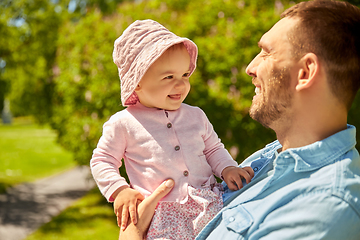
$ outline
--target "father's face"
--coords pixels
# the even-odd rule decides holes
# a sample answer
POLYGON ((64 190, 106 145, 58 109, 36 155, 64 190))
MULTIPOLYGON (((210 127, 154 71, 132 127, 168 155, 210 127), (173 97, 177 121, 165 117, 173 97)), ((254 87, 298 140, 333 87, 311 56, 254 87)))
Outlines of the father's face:
POLYGON ((291 69, 295 62, 294 61, 291 55, 292 46, 289 41, 287 33, 295 24, 298 21, 290 18, 284 18, 274 25, 272 29, 263 35, 258 44, 261 49, 261 51, 253 60, 246 69, 246 73, 254 78, 252 81, 255 86, 255 93, 249 113, 252 118, 267 127, 271 127, 274 122, 285 116, 286 111, 288 111, 292 104, 292 74, 291 69))

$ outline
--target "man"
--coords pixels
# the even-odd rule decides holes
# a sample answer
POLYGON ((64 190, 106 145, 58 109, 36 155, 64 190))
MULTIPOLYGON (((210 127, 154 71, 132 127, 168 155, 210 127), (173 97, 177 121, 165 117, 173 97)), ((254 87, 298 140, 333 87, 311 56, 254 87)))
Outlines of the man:
MULTIPOLYGON (((225 201, 223 210, 198 235, 197 239, 360 239, 360 158, 355 146, 355 127, 347 124, 347 113, 360 86, 360 9, 345 2, 321 0, 298 3, 284 12, 281 20, 274 25, 259 41, 260 52, 249 65, 246 70, 247 74, 253 77, 253 83, 256 88, 250 112, 252 118, 275 131, 278 140, 268 145, 245 160, 240 166, 250 166, 254 169, 255 175, 251 182, 240 190, 235 192, 227 191, 224 195, 225 201)), ((142 236, 156 206, 156 202, 169 191, 174 183, 169 179, 149 198, 144 200, 139 206, 140 220, 137 225, 128 227, 128 232, 121 233, 120 237, 126 239, 134 233, 142 236)))

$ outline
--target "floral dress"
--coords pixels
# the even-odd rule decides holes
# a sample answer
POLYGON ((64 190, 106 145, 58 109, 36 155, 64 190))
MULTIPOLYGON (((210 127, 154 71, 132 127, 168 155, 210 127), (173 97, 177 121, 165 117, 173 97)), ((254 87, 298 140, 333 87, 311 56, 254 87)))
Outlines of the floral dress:
POLYGON ((188 199, 185 203, 173 202, 160 202, 157 207, 148 231, 146 240, 174 240, 178 239, 185 240, 189 240, 194 239, 210 220, 223 208, 222 192, 223 193, 221 184, 216 184, 209 188, 193 188, 192 186, 188 186, 188 199))

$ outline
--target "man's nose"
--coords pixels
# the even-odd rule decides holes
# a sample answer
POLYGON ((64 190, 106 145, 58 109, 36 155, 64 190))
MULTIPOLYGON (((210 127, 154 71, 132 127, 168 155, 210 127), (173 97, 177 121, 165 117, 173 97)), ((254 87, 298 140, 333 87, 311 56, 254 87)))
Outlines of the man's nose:
POLYGON ((247 67, 245 71, 246 71, 246 74, 252 77, 256 77, 257 76, 258 56, 256 56, 250 63, 247 67))

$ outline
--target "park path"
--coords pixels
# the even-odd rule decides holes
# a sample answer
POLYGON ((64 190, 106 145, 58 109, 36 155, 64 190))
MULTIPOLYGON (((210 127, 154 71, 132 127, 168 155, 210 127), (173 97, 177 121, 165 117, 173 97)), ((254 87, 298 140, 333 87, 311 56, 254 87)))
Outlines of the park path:
POLYGON ((79 166, 70 170, 57 175, 42 179, 32 183, 25 183, 9 189, 7 194, 0 194, 0 240, 21 240, 25 238, 45 223, 50 221, 52 217, 57 215, 76 200, 80 198, 96 185, 90 173, 89 167, 85 166, 79 166))

